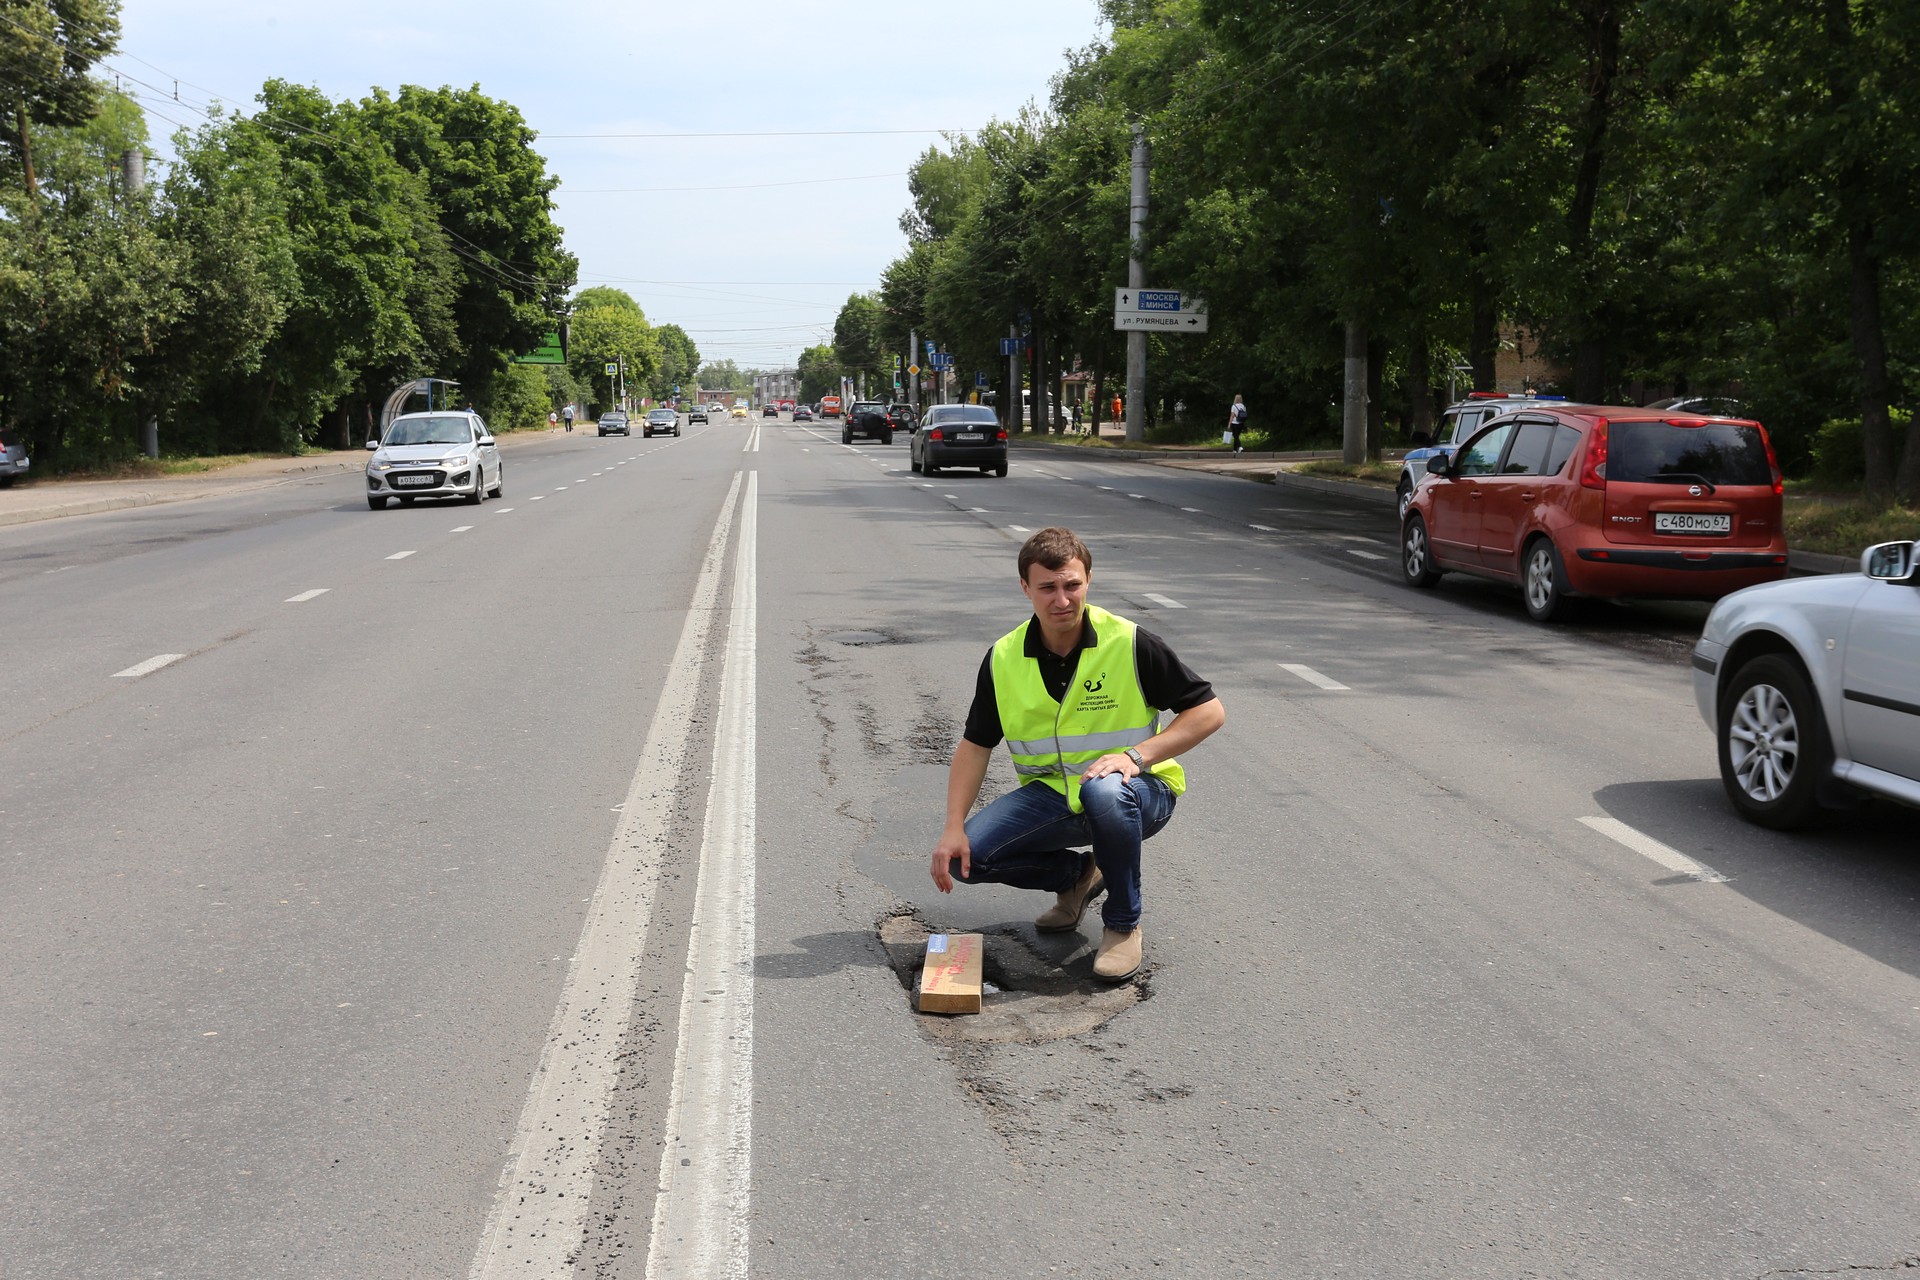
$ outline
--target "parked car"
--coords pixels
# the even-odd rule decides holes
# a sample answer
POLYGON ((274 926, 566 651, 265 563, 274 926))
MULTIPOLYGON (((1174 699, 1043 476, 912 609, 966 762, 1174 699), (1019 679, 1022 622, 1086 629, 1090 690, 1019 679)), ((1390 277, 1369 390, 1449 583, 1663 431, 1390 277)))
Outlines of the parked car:
POLYGON ((803 422, 810 422, 814 420, 814 415, 811 409, 805 405, 799 405, 794 408, 791 421, 796 423, 803 422))
POLYGON ((501 497, 504 489, 504 472, 496 442, 478 413, 437 411, 398 415, 390 422, 383 437, 366 445, 372 452, 365 468, 370 509, 383 510, 390 497, 396 497, 408 507, 421 497, 460 497, 472 504, 481 504, 487 496, 501 497))
POLYGON ((1718 416, 1745 417, 1745 404, 1737 399, 1721 396, 1683 396, 1659 400, 1647 405, 1647 409, 1670 413, 1680 413, 1718 416))
POLYGON ((628 416, 623 410, 609 410, 601 415, 596 424, 598 437, 603 437, 615 433, 630 437, 631 431, 628 416))
POLYGON ((976 467, 984 474, 991 472, 1001 477, 1008 475, 1007 431, 1001 426, 994 410, 981 405, 935 405, 927 408, 920 424, 910 439, 910 469, 930 477, 937 475, 942 467, 976 467))
POLYGON ((1420 433, 1414 437, 1414 447, 1405 453, 1396 492, 1399 515, 1403 518, 1412 494, 1426 476, 1426 461, 1433 456, 1450 456, 1456 449, 1496 416, 1530 405, 1567 403, 1565 397, 1482 392, 1474 392, 1443 410, 1440 426, 1430 440, 1420 433))
POLYGON ((649 411, 643 425, 643 438, 650 438, 656 434, 669 434, 677 437, 682 434, 677 411, 670 408, 657 408, 649 411))
POLYGON ((1920 570, 1915 542, 1891 542, 1867 549, 1858 574, 1811 576, 1766 584, 1731 594, 1716 604, 1692 653, 1698 709, 1717 738, 1720 778, 1736 811, 1751 822, 1783 830, 1801 826, 1864 792, 1920 807, 1920 570))
POLYGON ((1553 619, 1570 596, 1717 598, 1735 590, 1785 577, 1788 560, 1782 517, 1781 475, 1764 427, 1755 421, 1665 416, 1638 407, 1536 406, 1496 418, 1451 456, 1428 459, 1429 478, 1416 490, 1402 519, 1402 570, 1409 585, 1431 588, 1446 572, 1458 571, 1522 586, 1527 611, 1537 622, 1553 619))
POLYGON ((867 401, 855 401, 848 407, 843 424, 841 439, 842 444, 851 444, 855 436, 878 439, 881 444, 891 444, 893 425, 883 403, 867 401))
POLYGON ((688 419, 690 424, 695 423, 708 424, 708 410, 705 405, 695 404, 689 410, 688 419))
POLYGON ((31 464, 24 440, 16 436, 9 434, 0 437, 0 487, 10 486, 18 477, 28 474, 31 464))
POLYGON ((912 406, 904 402, 895 402, 887 406, 886 411, 895 431, 911 431, 916 429, 916 416, 912 406))

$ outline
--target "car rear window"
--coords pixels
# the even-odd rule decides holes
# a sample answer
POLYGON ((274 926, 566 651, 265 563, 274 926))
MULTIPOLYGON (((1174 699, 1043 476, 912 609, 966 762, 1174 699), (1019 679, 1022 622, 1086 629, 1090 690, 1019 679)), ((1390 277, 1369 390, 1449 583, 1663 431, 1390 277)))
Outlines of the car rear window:
POLYGON ((929 425, 941 425, 963 423, 980 423, 997 424, 998 418, 992 409, 973 406, 955 406, 929 410, 927 420, 929 425))
POLYGON ((1654 421, 1610 422, 1605 477, 1610 482, 1637 483, 1685 483, 1698 480, 1714 485, 1751 486, 1772 485, 1772 476, 1763 435, 1757 426, 1750 424, 1716 423, 1685 425, 1654 421))

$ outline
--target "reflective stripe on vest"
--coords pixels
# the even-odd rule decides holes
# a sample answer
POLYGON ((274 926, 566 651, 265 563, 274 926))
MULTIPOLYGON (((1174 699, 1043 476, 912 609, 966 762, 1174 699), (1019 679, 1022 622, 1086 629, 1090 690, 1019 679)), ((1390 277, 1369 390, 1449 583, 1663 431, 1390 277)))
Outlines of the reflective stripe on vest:
MULTIPOLYGON (((1042 781, 1067 797, 1071 812, 1080 812, 1080 773, 1097 758, 1143 744, 1158 732, 1159 711, 1147 704, 1139 683, 1134 642, 1136 624, 1090 605, 1086 615, 1094 630, 1096 644, 1083 648, 1063 702, 1056 702, 1047 690, 1037 660, 1025 654, 1028 623, 1014 629, 995 644, 991 658, 995 696, 1016 773, 1023 782, 1042 781)), ((1176 795, 1185 793, 1184 771, 1171 759, 1151 766, 1149 771, 1166 782, 1176 795)))

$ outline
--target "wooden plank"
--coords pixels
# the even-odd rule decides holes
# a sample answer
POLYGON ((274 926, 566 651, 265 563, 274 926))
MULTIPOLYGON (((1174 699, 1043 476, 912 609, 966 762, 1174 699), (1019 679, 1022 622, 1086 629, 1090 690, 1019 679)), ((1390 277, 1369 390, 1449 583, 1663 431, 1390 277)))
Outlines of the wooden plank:
POLYGON ((975 933, 934 935, 929 936, 918 1000, 919 1012, 930 1013, 978 1014, 981 1010, 984 946, 983 935, 975 933))

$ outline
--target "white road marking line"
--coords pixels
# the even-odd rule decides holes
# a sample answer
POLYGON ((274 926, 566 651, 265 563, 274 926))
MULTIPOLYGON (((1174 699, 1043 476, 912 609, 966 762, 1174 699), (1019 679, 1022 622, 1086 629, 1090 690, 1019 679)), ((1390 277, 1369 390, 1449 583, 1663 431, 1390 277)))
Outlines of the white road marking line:
POLYGON ((183 654, 160 654, 113 674, 113 678, 137 678, 162 668, 187 656, 183 654))
POLYGON ((957 495, 950 494, 941 495, 946 499, 953 501, 958 501, 957 495))
POLYGON ((76 566, 68 565, 45 570, 42 570, 43 574, 53 574, 70 570, 76 566))
POLYGON ((1140 494, 1130 493, 1125 495, 1131 499, 1144 499, 1146 495, 1140 494))
POLYGON ((1100 485, 1096 487, 1104 491, 1115 491, 1113 486, 1100 485))
POLYGON ((1382 543, 1382 539, 1366 535, 1355 535, 1351 534, 1343 535, 1337 534, 1332 536, 1337 540, 1344 541, 1364 542, 1378 545, 1382 543))
POLYGON ((413 550, 407 550, 386 557, 387 560, 394 561, 405 559, 417 553, 413 550))
POLYGON ((1299 678, 1324 690, 1333 691, 1349 691, 1349 687, 1325 676, 1310 667, 1301 664, 1279 663, 1280 667, 1299 678))
POLYGON ((1188 513, 1200 513, 1200 509, 1189 507, 1183 507, 1179 509, 1188 513))
POLYGON ((919 487, 926 488, 930 489, 935 487, 929 483, 924 483, 924 482, 919 485, 919 487))
POLYGON ((742 472, 736 474, 714 528, 654 714, 594 891, 569 973, 512 1141, 510 1156, 469 1271, 469 1280, 569 1275, 581 1243, 625 1036, 633 1008, 659 881, 662 841, 678 805, 676 790, 659 782, 699 768, 690 751, 694 725, 704 705, 700 697, 704 655, 709 653, 742 472))
POLYGON ((1726 883, 1729 877, 1618 820, 1608 817, 1581 817, 1579 822, 1675 873, 1707 883, 1726 883))
POLYGON ((713 780, 705 822, 673 1075, 646 1274, 655 1277, 745 1277, 747 1273, 751 1152, 756 784, 757 473, 751 473, 743 504, 711 772, 713 780))
POLYGON ((285 603, 299 603, 308 601, 326 593, 331 589, 323 588, 308 590, 287 599, 285 603))
POLYGON ((536 501, 543 500, 546 495, 533 495, 528 501, 536 501))
POLYGON ((1259 531, 1268 532, 1276 532, 1277 530, 1273 527, 1255 523, 1248 526, 1251 528, 1259 531))
POLYGON ((469 531, 475 526, 458 526, 449 531, 452 533, 460 533, 469 531))
POLYGON ((503 515, 511 512, 515 510, 515 508, 499 508, 492 514, 499 515, 503 515))
POLYGON ((1346 552, 1351 555, 1373 561, 1386 561, 1389 557, 1376 553, 1356 548, 1345 548, 1346 552))
POLYGON ((1027 527, 1015 525, 1008 526, 1011 531, 1021 533, 1027 533, 1031 531, 1027 527))
POLYGON ((566 490, 569 486, 566 485, 556 486, 555 492, 566 490))
POLYGON ((970 513, 986 513, 988 509, 982 508, 971 508, 970 513))
POLYGON ((1164 595, 1153 593, 1144 593, 1143 597, 1165 608, 1172 609, 1184 609, 1186 606, 1164 595))

